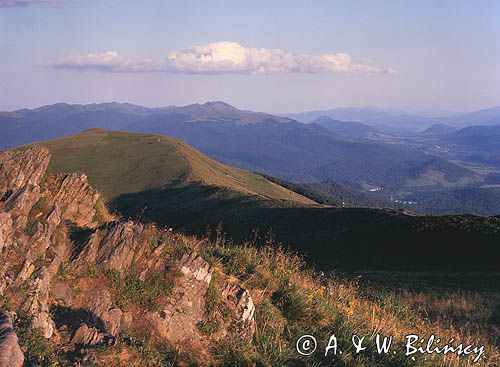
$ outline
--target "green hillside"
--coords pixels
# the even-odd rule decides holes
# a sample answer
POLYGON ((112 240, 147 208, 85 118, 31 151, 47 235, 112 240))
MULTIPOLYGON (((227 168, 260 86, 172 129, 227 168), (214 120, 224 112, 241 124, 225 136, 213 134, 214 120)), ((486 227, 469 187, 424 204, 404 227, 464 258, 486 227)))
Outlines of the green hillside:
POLYGON ((175 139, 160 135, 119 132, 100 129, 91 129, 78 134, 40 143, 51 151, 52 159, 49 169, 52 173, 77 171, 86 173, 91 183, 100 190, 107 200, 111 201, 124 194, 137 193, 170 185, 180 188, 192 183, 199 183, 205 186, 212 186, 231 190, 237 194, 250 195, 264 199, 287 201, 302 204, 315 205, 313 201, 290 190, 273 183, 261 176, 247 171, 226 166, 207 157, 188 145, 175 139))
MULTIPOLYGON (((52 152, 51 173, 79 171, 87 174, 92 184, 104 194, 109 205, 124 217, 152 221, 193 235, 205 235, 208 226, 213 230, 221 224, 225 233, 235 240, 252 239, 257 246, 271 239, 281 241, 320 266, 350 269, 469 269, 474 270, 497 269, 500 252, 500 217, 448 216, 420 216, 405 212, 383 209, 325 207, 295 192, 271 182, 260 175, 223 165, 203 155, 189 145, 167 137, 148 134, 136 134, 92 129, 76 135, 41 143, 52 152)), ((336 204, 333 199, 326 204, 336 204)))

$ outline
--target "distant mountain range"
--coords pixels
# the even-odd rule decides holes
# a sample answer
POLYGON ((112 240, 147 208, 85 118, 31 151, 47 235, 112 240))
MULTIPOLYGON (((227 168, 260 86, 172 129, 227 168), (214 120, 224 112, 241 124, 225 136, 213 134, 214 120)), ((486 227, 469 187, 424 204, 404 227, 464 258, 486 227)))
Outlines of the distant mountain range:
POLYGON ((321 116, 311 122, 311 124, 316 124, 322 126, 331 131, 337 134, 347 137, 365 138, 370 136, 372 134, 379 132, 376 128, 362 123, 353 121, 346 122, 333 119, 327 116, 321 116))
POLYGON ((432 117, 413 114, 405 114, 398 111, 393 111, 369 107, 353 108, 355 107, 342 107, 326 110, 311 111, 299 113, 286 114, 287 117, 306 123, 309 123, 322 116, 326 116, 336 120, 361 122, 373 126, 383 126, 401 131, 407 130, 418 131, 422 131, 431 127, 437 124, 445 124, 457 128, 476 125, 488 125, 488 126, 500 124, 500 106, 465 114, 453 116, 437 117, 432 117))
POLYGON ((344 134, 355 127, 359 130, 370 129, 361 125, 336 122, 336 132, 331 131, 333 126, 330 120, 326 127, 316 124, 303 124, 292 119, 265 114, 239 110, 223 102, 209 102, 187 106, 152 109, 126 104, 71 105, 59 104, 32 110, 22 110, 11 113, 1 113, 0 118, 3 133, 0 139, 0 147, 5 149, 24 143, 54 138, 95 127, 119 130, 166 134, 188 142, 206 154, 223 162, 240 167, 259 171, 290 180, 307 182, 326 181, 335 181, 357 188, 368 188, 373 186, 400 187, 408 179, 417 179, 429 169, 441 172, 450 183, 474 174, 468 170, 438 157, 432 157, 407 147, 346 139, 344 134))
MULTIPOLYGON (((359 202, 388 201, 393 195, 406 197, 415 192, 465 187, 495 181, 500 169, 497 131, 495 126, 472 127, 456 131, 451 127, 435 124, 422 134, 391 134, 382 127, 352 120, 342 121, 319 115, 313 123, 305 124, 290 118, 238 109, 226 103, 217 101, 179 107, 149 108, 128 104, 111 103, 82 105, 57 104, 32 110, 25 109, 12 112, 0 112, 0 149, 8 149, 23 144, 57 138, 92 128, 97 128, 168 135, 186 142, 218 161, 234 166, 259 172, 294 182, 319 185, 314 187, 325 193, 344 192, 344 197, 358 197, 346 193, 343 188, 362 191, 372 199, 359 199, 359 202), (477 164, 490 166, 478 170, 474 168, 477 164)), ((367 118, 370 112, 381 117, 388 115, 376 109, 358 109, 357 116, 367 118)), ((495 108, 483 114, 492 122, 495 108)), ((344 118, 354 109, 341 109, 344 118)), ((475 113, 470 119, 476 121, 481 113, 475 113)))

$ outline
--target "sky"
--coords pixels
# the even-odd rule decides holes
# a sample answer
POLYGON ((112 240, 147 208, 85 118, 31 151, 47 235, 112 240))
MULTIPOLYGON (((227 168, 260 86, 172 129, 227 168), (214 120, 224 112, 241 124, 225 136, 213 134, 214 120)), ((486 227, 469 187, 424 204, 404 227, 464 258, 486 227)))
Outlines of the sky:
POLYGON ((244 109, 280 113, 350 106, 369 106, 424 113, 467 112, 500 105, 500 1, 492 0, 349 1, 241 0, 0 0, 0 110, 31 108, 59 102, 74 103, 125 102, 154 107, 220 100, 244 109))

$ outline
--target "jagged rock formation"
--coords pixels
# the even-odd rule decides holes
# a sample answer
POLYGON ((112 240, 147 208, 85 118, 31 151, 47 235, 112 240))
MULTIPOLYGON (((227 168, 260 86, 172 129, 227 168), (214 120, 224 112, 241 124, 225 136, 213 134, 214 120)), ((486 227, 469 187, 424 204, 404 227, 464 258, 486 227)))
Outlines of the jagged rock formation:
MULTIPOLYGON (((116 344, 123 331, 146 333, 148 338, 165 341, 181 351, 191 353, 200 364, 210 363, 212 346, 226 337, 250 339, 254 331, 254 305, 249 293, 237 282, 231 281, 196 253, 186 253, 180 257, 173 256, 164 232, 151 225, 144 225, 131 221, 106 223, 98 227, 96 204, 100 195, 88 183, 85 174, 46 175, 51 154, 44 148, 35 147, 20 151, 0 152, 0 298, 7 309, 14 311, 28 321, 28 330, 38 330, 40 337, 52 340, 62 353, 71 352, 71 362, 79 363, 78 358, 84 359, 88 348, 100 348, 116 344), (210 289, 219 292, 220 307, 227 311, 223 318, 220 314, 207 315, 206 296, 210 289), (200 325, 210 317, 217 321, 218 329, 208 334, 200 325), (212 276, 216 270, 220 276, 216 285, 212 276)), ((0 367, 22 365, 23 357, 10 317, 4 312, 0 318, 0 367)))
POLYGON ((132 264, 138 260, 146 249, 142 245, 142 237, 144 230, 144 226, 130 221, 123 223, 112 223, 102 229, 98 229, 90 235, 90 236, 81 247, 81 252, 73 255, 73 261, 77 267, 85 266, 89 263, 100 265, 108 269, 114 269, 123 272, 129 268, 132 264))
POLYGON ((98 192, 89 185, 87 181, 87 177, 83 174, 70 173, 72 174, 59 174, 50 179, 48 183, 50 186, 50 192, 54 193, 51 201, 59 206, 63 218, 73 223, 79 227, 94 227, 98 224, 94 220, 96 213, 95 206, 98 200, 99 196, 98 192))
POLYGON ((0 192, 2 196, 9 191, 13 192, 18 190, 27 185, 38 185, 45 174, 49 163, 50 155, 47 149, 35 147, 31 148, 26 151, 8 151, 0 153, 0 192))

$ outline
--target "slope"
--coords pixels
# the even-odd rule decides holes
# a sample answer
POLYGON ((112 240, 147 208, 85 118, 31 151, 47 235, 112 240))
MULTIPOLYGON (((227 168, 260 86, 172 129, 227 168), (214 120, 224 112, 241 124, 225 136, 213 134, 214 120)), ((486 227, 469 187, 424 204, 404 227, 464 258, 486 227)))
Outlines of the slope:
POLYGON ((121 195, 140 192, 174 184, 179 187, 194 183, 231 190, 244 195, 250 195, 264 199, 289 201, 301 204, 315 204, 313 201, 269 181, 259 175, 243 170, 226 166, 207 157, 183 142, 164 136, 111 131, 100 129, 89 129, 82 133, 40 143, 51 151, 54 157, 48 170, 55 172, 82 171, 88 175, 91 183, 100 189, 108 201, 121 195))
POLYGON ((82 171, 88 175, 91 183, 106 195, 108 202, 124 216, 145 219, 196 235, 204 235, 208 226, 213 228, 222 223, 224 231, 235 240, 247 239, 256 228, 262 236, 255 236, 257 243, 272 237, 290 246, 319 265, 361 269, 375 268, 380 269, 396 268, 483 269, 497 268, 500 238, 500 218, 489 218, 465 216, 432 217, 416 216, 410 213, 379 209, 323 207, 306 198, 252 173, 224 166, 202 155, 192 148, 173 139, 154 135, 92 130, 81 134, 42 143, 52 152, 51 172, 70 171, 82 171), (475 252, 469 251, 473 243, 475 252))
POLYGON ((320 117, 311 122, 311 124, 318 124, 335 133, 349 137, 367 137, 374 133, 378 132, 374 127, 358 122, 353 121, 349 122, 335 120, 327 116, 320 116, 320 117))
POLYGON ((363 141, 354 142, 317 125, 306 125, 290 119, 267 114, 240 110, 223 102, 208 102, 179 107, 147 108, 128 104, 108 103, 104 104, 76 105, 59 104, 31 110, 22 110, 0 114, 0 149, 10 148, 18 144, 49 139, 75 133, 93 127, 136 132, 165 134, 186 142, 202 152, 226 164, 269 174, 288 180, 306 182, 335 181, 356 189, 365 189, 375 186, 381 186, 395 193, 422 185, 438 186, 443 183, 440 177, 454 178, 450 181, 443 182, 448 186, 460 185, 475 175, 470 170, 440 158, 433 157, 401 144, 379 144, 363 141), (428 162, 432 162, 432 169, 426 169, 428 162))

